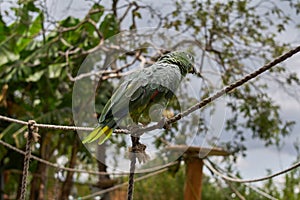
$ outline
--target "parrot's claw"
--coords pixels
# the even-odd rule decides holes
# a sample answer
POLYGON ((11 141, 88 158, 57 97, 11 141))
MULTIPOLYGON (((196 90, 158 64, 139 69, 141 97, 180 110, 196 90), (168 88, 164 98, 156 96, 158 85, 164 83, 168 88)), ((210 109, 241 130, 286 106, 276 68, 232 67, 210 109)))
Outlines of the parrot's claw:
POLYGON ((162 129, 163 128, 168 130, 169 128, 170 130, 170 125, 167 123, 168 119, 164 117, 157 123, 157 126, 162 129))
POLYGON ((130 132, 133 136, 134 134, 139 132, 143 127, 143 125, 139 124, 134 124, 136 125, 131 125, 127 127, 127 128, 130 132))
MULTIPOLYGON (((141 163, 146 163, 150 158, 148 154, 146 154, 145 149, 146 149, 146 145, 139 143, 134 147, 130 147, 129 150, 129 152, 132 153, 130 156, 134 156, 132 154, 134 153, 140 164, 141 163)), ((129 158, 132 159, 132 157, 129 158)))

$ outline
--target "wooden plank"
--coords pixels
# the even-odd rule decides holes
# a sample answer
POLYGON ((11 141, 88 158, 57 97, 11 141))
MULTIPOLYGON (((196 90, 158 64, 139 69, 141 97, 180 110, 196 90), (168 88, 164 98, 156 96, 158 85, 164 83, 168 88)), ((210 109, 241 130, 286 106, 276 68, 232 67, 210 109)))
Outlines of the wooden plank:
POLYGON ((207 148, 194 146, 178 145, 174 145, 172 146, 166 147, 166 150, 168 150, 176 152, 180 152, 188 154, 199 154, 202 158, 208 156, 226 156, 230 155, 230 153, 219 148, 207 148), (204 156, 201 156, 202 155, 204 156))
POLYGON ((202 182, 202 177, 203 161, 202 159, 209 156, 226 156, 230 155, 230 153, 219 148, 207 148, 195 146, 179 145, 176 145, 167 147, 166 148, 167 151, 171 151, 174 153, 184 155, 185 160, 186 164, 186 176, 184 190, 184 199, 187 200, 201 200, 202 182))
POLYGON ((202 159, 194 158, 187 158, 186 161, 186 175, 184 197, 185 200, 201 200, 202 180, 202 173, 203 163, 202 159))

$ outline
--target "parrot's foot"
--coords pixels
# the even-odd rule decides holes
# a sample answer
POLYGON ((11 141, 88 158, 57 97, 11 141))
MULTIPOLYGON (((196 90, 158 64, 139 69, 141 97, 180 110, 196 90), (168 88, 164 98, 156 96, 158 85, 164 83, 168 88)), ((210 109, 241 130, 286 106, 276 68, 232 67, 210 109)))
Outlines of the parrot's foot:
POLYGON ((130 131, 130 132, 132 136, 137 136, 139 132, 144 126, 140 124, 134 124, 136 125, 131 125, 126 128, 130 131))
POLYGON ((150 159, 149 155, 147 155, 145 151, 146 147, 147 146, 138 142, 134 147, 130 147, 129 150, 130 154, 130 158, 131 160, 134 153, 136 155, 134 156, 138 159, 139 163, 145 163, 150 159))
POLYGON ((157 123, 157 126, 162 129, 163 128, 169 130, 170 129, 170 125, 167 123, 168 119, 164 117, 157 123))

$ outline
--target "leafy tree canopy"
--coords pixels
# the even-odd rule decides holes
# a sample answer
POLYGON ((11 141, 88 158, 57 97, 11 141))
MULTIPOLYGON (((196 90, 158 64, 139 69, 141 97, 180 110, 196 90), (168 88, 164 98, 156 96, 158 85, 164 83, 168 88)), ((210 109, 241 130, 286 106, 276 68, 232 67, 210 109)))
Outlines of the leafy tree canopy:
MULTIPOLYGON (((57 20, 49 15, 49 7, 44 1, 36 0, 20 1, 6 10, 0 10, 0 90, 0 114, 23 120, 33 119, 40 123, 74 125, 72 113, 72 100, 77 102, 79 110, 84 108, 85 102, 72 98, 73 87, 79 68, 88 56, 100 50, 104 53, 97 58, 100 66, 108 66, 105 72, 101 72, 100 81, 97 86, 96 109, 98 116, 110 97, 118 81, 123 75, 140 66, 143 67, 154 62, 162 53, 184 47, 189 48, 196 56, 196 65, 200 75, 196 81, 202 82, 201 95, 199 99, 187 98, 185 104, 189 106, 218 89, 210 81, 213 73, 214 80, 220 80, 223 85, 227 85, 281 54, 294 45, 277 40, 278 36, 295 23, 293 16, 299 16, 300 5, 298 1, 289 2, 253 1, 242 0, 238 1, 193 1, 176 0, 169 2, 167 9, 159 9, 162 5, 153 4, 146 1, 124 1, 114 0, 107 3, 89 1, 90 8, 83 18, 72 16, 57 20), (141 28, 151 25, 156 30, 164 29, 186 35, 188 40, 172 35, 172 44, 166 47, 161 46, 157 47, 154 40, 146 41, 133 51, 127 48, 126 38, 122 41, 113 41, 115 45, 106 45, 105 41, 122 32, 141 28)), ((221 145, 228 150, 239 155, 246 152, 245 141, 249 132, 252 137, 264 141, 266 145, 279 145, 282 138, 290 133, 295 122, 284 120, 280 114, 280 107, 268 92, 269 80, 276 84, 283 84, 287 91, 300 85, 297 74, 290 72, 282 65, 273 69, 268 73, 229 94, 230 100, 226 105, 231 114, 225 123, 225 130, 232 135, 232 140, 221 145)), ((39 132, 41 136, 40 141, 35 146, 33 153, 41 158, 54 162, 62 158, 67 158, 69 167, 87 166, 94 167, 98 165, 78 139, 76 132, 44 129, 39 132)), ((30 189, 30 199, 42 198, 48 199, 54 195, 64 200, 70 194, 73 184, 81 180, 79 174, 76 179, 68 172, 61 174, 49 167, 36 161, 32 161, 30 167, 32 174, 30 189), (57 183, 64 192, 56 193, 57 183), (40 190, 42 184, 48 190, 40 190)), ((158 148, 162 148, 163 142, 178 143, 186 143, 189 132, 194 129, 209 134, 209 125, 205 116, 201 115, 194 120, 192 116, 173 125, 171 129, 163 132, 155 143, 158 148)), ((1 173, 8 173, 11 178, 3 188, 4 193, 13 198, 18 197, 19 175, 12 171, 22 169, 22 162, 15 162, 17 155, 11 150, 0 146, 1 173)), ((26 142, 23 135, 27 128, 20 125, 0 121, 0 139, 23 149, 26 142)), ((73 196, 83 196, 88 189, 77 183, 78 192, 73 196)), ((124 138, 113 141, 118 147, 124 147, 124 138)), ((202 111, 215 112, 213 103, 202 111)), ((86 78, 93 80, 100 75, 96 73, 86 78)), ((289 178, 295 175, 286 175, 287 183, 292 184, 289 178)), ((97 177, 90 177, 88 181, 97 182, 97 177)), ((167 41, 168 35, 162 35, 160 39, 167 41)), ((186 96, 189 91, 181 91, 181 96, 186 96)), ((176 105, 173 101, 174 112, 178 112, 176 105)), ((82 88, 82 91, 87 91, 91 88, 82 88)), ((285 188, 284 193, 292 193, 285 188)), ((211 137, 211 143, 217 142, 211 137)), ((146 38, 151 38, 152 31, 146 38)))

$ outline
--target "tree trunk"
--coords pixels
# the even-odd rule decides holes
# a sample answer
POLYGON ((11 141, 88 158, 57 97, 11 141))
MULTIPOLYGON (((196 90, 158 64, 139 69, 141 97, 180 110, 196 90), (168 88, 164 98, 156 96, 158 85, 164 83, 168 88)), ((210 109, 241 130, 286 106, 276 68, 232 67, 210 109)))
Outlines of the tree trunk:
POLYGON ((45 192, 45 175, 47 171, 47 166, 44 164, 39 162, 37 172, 35 173, 42 175, 40 176, 34 176, 31 182, 30 187, 31 187, 30 194, 30 199, 35 200, 41 200, 45 199, 44 190, 45 192))
POLYGON ((0 173, 0 200, 4 200, 4 171, 1 166, 0 173))
POLYGON ((22 173, 19 177, 19 181, 18 188, 19 188, 17 192, 17 199, 20 199, 21 195, 22 181, 22 173))
MULTIPOLYGON (((60 200, 64 200, 68 199, 69 194, 70 195, 73 184, 73 176, 74 172, 68 171, 67 174, 66 179, 63 184, 61 190, 60 196, 59 198, 60 200)), ((70 160, 68 168, 74 168, 76 164, 77 159, 77 155, 79 144, 77 137, 76 139, 75 137, 72 149, 71 157, 70 160)))
MULTIPOLYGON (((104 162, 106 158, 106 145, 105 143, 101 145, 98 145, 97 150, 97 157, 98 167, 98 171, 103 172, 107 172, 107 167, 104 162)), ((109 175, 99 175, 99 180, 98 184, 101 189, 104 189, 110 187, 110 184, 106 184, 111 181, 109 175)), ((110 200, 110 198, 109 193, 107 193, 101 198, 104 200, 110 200)))
MULTIPOLYGON (((30 199, 33 200, 41 200, 46 199, 46 178, 48 170, 48 166, 40 162, 38 162, 38 165, 37 170, 35 173, 39 174, 41 176, 34 176, 31 182, 30 187, 31 187, 30 192, 30 199)), ((44 134, 40 139, 40 143, 41 145, 40 150, 40 154, 42 159, 48 160, 51 156, 49 152, 52 152, 50 151, 51 145, 50 146, 51 141, 51 137, 50 134, 44 134)))

